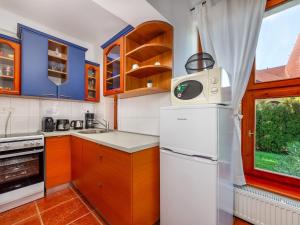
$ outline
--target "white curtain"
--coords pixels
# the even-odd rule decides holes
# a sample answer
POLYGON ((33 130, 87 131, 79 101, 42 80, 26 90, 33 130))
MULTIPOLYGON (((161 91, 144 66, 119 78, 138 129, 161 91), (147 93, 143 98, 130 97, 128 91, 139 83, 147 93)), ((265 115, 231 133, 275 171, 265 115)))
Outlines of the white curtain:
POLYGON ((241 150, 241 136, 239 108, 240 104, 248 83, 255 55, 258 37, 262 21, 265 8, 266 0, 206 0, 196 6, 196 21, 200 34, 203 51, 211 54, 214 58, 217 65, 225 69, 229 75, 232 87, 232 106, 234 109, 235 128, 233 138, 233 182, 237 185, 244 185, 245 181, 242 163, 241 150))

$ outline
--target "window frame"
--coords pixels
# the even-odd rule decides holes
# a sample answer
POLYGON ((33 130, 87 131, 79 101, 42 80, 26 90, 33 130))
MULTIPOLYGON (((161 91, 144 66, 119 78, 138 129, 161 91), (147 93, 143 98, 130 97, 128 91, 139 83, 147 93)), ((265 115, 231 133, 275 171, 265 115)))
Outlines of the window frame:
POLYGON ((275 88, 284 87, 295 86, 300 85, 300 76, 299 78, 283 79, 285 80, 270 81, 258 83, 255 82, 255 69, 256 71, 255 63, 255 59, 254 61, 251 73, 248 84, 247 89, 247 91, 252 90, 257 90, 275 88))
POLYGON ((256 169, 254 163, 254 158, 255 148, 254 150, 255 143, 255 139, 254 135, 249 136, 248 133, 254 131, 255 127, 255 99, 275 98, 286 97, 300 96, 300 84, 299 86, 287 87, 282 87, 270 89, 266 89, 256 90, 247 91, 243 99, 242 106, 243 115, 244 115, 242 123, 242 145, 244 170, 245 174, 250 176, 262 178, 279 183, 295 186, 300 188, 300 178, 296 178, 275 173, 269 172, 262 170, 256 169))
MULTIPOLYGON (((246 91, 242 101, 242 108, 243 118, 241 126, 242 136, 242 150, 243 166, 247 184, 257 187, 300 200, 300 195, 299 191, 300 185, 300 178, 293 177, 261 170, 255 168, 254 159, 255 161, 255 151, 254 147, 255 141, 255 135, 248 136, 248 132, 249 130, 253 132, 255 127, 255 99, 261 99, 268 98, 300 96, 300 78, 286 79, 284 80, 255 83, 255 61, 254 61, 250 77, 246 91)), ((267 0, 266 10, 270 9, 287 2, 286 0, 267 0)))

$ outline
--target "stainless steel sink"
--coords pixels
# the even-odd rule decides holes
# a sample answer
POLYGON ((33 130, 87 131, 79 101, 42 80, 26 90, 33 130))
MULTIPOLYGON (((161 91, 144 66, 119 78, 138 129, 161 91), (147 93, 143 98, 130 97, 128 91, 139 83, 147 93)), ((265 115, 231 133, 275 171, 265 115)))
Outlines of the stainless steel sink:
POLYGON ((77 133, 84 134, 94 134, 101 133, 105 133, 110 132, 105 129, 91 129, 89 130, 80 131, 77 133))

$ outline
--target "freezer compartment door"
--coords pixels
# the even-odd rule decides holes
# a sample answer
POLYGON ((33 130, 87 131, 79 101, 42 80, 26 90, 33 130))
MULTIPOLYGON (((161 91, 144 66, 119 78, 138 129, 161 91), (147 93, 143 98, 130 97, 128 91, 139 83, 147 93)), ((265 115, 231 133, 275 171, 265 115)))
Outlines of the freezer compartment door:
POLYGON ((178 154, 163 150, 160 150, 160 173, 161 214, 160 225, 217 225, 217 162, 212 161, 178 154))
POLYGON ((160 147, 169 149, 187 154, 194 155, 199 155, 214 158, 212 159, 217 159, 218 133, 218 107, 211 107, 209 108, 162 108, 160 111, 160 147))

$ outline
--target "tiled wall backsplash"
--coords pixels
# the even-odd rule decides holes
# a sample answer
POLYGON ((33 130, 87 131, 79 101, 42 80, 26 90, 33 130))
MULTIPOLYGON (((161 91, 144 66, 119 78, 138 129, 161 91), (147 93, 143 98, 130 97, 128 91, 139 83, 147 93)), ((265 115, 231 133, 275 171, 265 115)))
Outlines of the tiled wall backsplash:
POLYGON ((170 93, 163 93, 161 94, 157 94, 125 99, 120 99, 118 103, 118 129, 122 131, 132 132, 153 135, 159 135, 159 123, 160 107, 167 106, 171 105, 170 98, 170 93))
POLYGON ((78 119, 84 120, 84 113, 88 110, 95 113, 96 109, 96 104, 92 103, 78 102, 58 100, 52 100, 38 99, 15 97, 4 97, 0 96, 0 134, 4 134, 5 130, 5 124, 10 111, 11 115, 8 125, 7 133, 20 133, 33 132, 37 131, 41 129, 41 125, 42 117, 46 116, 50 116, 56 119, 67 119, 71 120, 78 119))

